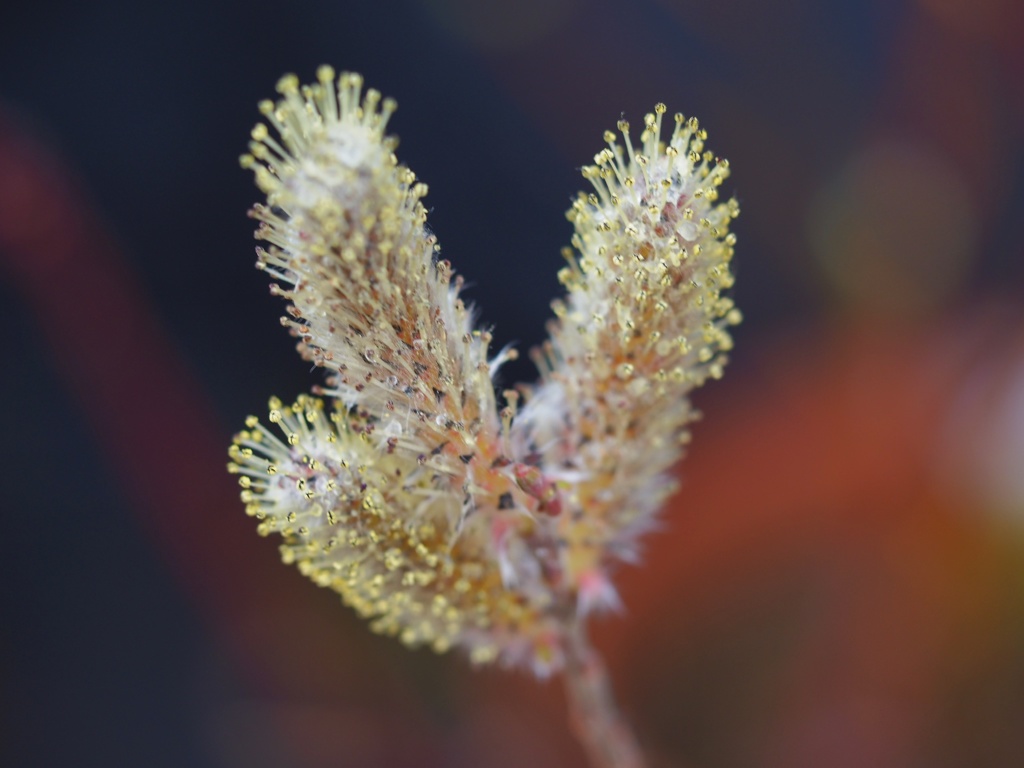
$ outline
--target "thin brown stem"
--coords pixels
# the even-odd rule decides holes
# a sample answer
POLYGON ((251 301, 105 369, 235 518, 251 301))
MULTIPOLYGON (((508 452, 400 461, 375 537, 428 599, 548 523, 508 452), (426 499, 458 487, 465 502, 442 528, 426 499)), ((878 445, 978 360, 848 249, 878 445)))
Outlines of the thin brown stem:
POLYGON ((594 768, 644 768, 645 763, 634 733, 616 706, 607 669, 600 655, 589 642, 582 622, 574 621, 565 638, 566 663, 564 673, 565 684, 573 728, 584 747, 594 768))

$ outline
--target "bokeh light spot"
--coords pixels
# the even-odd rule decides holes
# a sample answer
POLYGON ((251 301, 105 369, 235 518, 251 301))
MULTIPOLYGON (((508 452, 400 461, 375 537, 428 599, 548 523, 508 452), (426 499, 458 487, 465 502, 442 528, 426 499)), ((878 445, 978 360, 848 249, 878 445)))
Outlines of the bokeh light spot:
POLYGON ((976 216, 963 180, 943 157, 919 145, 879 142, 857 152, 839 174, 822 188, 810 206, 807 227, 810 244, 829 281, 843 299, 861 309, 884 313, 917 314, 936 306, 953 291, 968 266, 975 240, 976 216))

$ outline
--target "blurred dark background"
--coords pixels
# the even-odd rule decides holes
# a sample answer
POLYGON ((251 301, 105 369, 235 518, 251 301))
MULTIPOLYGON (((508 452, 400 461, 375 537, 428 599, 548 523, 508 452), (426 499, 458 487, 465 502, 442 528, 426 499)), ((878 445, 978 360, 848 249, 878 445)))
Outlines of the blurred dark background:
MULTIPOLYGON (((124 0, 66 3, 9 3, 0 16, 0 299, 4 556, 0 571, 0 766, 581 766, 582 756, 568 737, 557 683, 536 684, 522 675, 469 671, 461 658, 411 652, 373 635, 327 594, 278 563, 274 542, 258 539, 223 468, 231 434, 274 393, 289 399, 317 382, 277 322, 282 310, 253 266, 252 180, 237 167, 260 101, 287 70, 309 81, 321 62, 364 73, 367 83, 398 100, 399 157, 430 185, 430 223, 501 344, 540 342, 570 226, 563 216, 587 163, 621 114, 637 123, 657 100, 702 120, 712 149, 731 160, 739 203, 736 301, 746 316, 726 379, 696 398, 706 415, 680 473, 685 486, 650 542, 646 566, 621 572, 627 612, 598 627, 625 705, 656 766, 1016 766, 1024 764, 1024 9, 1017 0, 637 0, 570 0, 138 4, 124 0)), ((507 382, 534 377, 525 359, 508 368, 507 382)))

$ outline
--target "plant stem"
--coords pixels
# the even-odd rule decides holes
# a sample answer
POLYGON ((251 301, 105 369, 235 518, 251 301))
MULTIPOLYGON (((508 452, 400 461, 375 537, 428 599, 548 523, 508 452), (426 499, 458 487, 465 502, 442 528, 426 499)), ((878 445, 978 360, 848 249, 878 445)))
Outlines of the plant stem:
POLYGON ((632 729, 621 715, 615 702, 607 669, 600 655, 589 642, 582 621, 573 621, 565 638, 566 660, 564 678, 572 725, 594 768, 645 768, 644 759, 632 729))

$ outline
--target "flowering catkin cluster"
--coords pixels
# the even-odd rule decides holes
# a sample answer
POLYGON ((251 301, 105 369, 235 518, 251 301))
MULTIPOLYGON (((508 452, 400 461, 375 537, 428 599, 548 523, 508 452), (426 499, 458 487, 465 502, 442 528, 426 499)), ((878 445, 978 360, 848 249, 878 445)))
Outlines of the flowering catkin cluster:
POLYGON ((720 375, 738 313, 720 292, 733 282, 728 266, 735 241, 727 226, 739 211, 734 201, 716 202, 729 165, 704 151, 705 132, 678 114, 668 143, 661 142, 664 104, 646 117, 639 149, 632 146, 627 123, 619 123, 623 144, 608 132, 608 145, 583 172, 596 191, 579 195, 568 215, 576 230, 561 277, 568 296, 556 303, 550 341, 534 355, 543 376, 536 386, 507 391, 500 411, 492 382, 498 367, 515 352, 488 353, 489 333, 475 329, 472 314, 459 297, 462 281, 440 256, 421 201, 428 189, 394 155, 396 141, 384 133, 395 103, 363 88, 360 76, 320 68, 316 85, 303 86, 290 74, 277 84, 281 99, 259 104, 269 126, 257 124, 243 166, 252 169, 267 204, 256 206, 258 267, 273 277, 272 291, 290 302, 283 322, 297 339, 302 357, 327 371, 326 386, 288 406, 272 398, 268 427, 251 416, 231 447, 229 471, 238 473, 247 512, 259 520, 258 532, 282 536, 282 556, 318 584, 335 590, 377 630, 440 651, 460 645, 475 662, 525 663, 541 675, 561 667, 564 633, 581 615, 619 603, 608 575, 617 560, 635 556, 635 542, 673 486, 667 474, 688 438, 689 390, 720 375))

